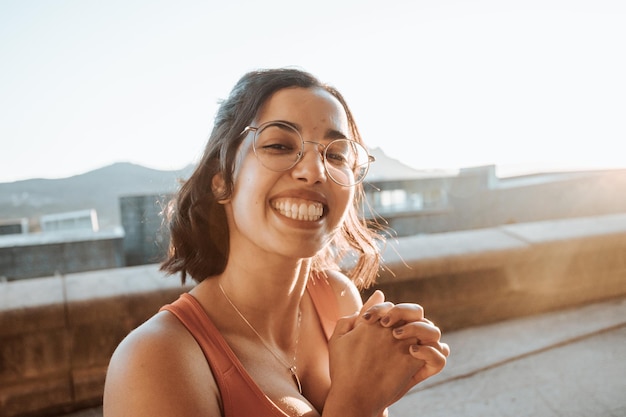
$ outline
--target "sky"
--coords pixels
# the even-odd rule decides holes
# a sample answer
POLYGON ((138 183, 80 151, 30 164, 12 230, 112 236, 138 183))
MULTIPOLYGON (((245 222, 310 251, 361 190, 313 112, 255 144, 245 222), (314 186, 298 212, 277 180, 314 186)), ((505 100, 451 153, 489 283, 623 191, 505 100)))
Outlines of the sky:
POLYGON ((157 169, 176 170, 199 160, 219 102, 245 72, 260 68, 291 66, 303 69, 338 88, 347 99, 368 147, 380 147, 389 156, 417 169, 446 170, 493 164, 499 177, 554 170, 626 168, 626 75, 626 2, 619 0, 430 0, 394 0, 386 2, 363 0, 317 0, 311 3, 292 0, 174 1, 144 0, 0 0, 0 183, 32 178, 61 178, 79 174, 117 162, 130 162, 157 169))

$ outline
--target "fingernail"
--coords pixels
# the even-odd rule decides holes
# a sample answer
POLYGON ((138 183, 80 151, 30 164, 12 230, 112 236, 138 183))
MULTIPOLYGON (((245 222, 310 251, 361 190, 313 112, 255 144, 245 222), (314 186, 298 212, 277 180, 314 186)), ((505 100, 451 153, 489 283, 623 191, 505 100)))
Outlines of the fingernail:
POLYGON ((403 332, 403 328, 399 327, 401 328, 396 328, 392 331, 397 335, 401 335, 403 332))
POLYGON ((417 353, 420 349, 419 345, 411 345, 411 347, 410 347, 412 352, 417 353))
POLYGON ((381 319, 381 324, 385 325, 389 324, 390 320, 390 317, 388 316, 386 316, 381 319))
POLYGON ((370 312, 367 312, 363 314, 362 318, 365 320, 369 320, 371 317, 372 316, 370 312))

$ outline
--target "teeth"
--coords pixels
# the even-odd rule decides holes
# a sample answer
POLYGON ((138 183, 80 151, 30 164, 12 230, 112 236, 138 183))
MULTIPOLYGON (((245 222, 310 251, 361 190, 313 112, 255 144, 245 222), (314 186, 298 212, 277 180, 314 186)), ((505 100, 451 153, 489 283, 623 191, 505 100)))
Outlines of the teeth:
POLYGON ((295 199, 280 199, 272 202, 272 207, 280 212, 282 215, 292 219, 304 221, 316 221, 320 219, 323 214, 323 206, 321 203, 295 199))

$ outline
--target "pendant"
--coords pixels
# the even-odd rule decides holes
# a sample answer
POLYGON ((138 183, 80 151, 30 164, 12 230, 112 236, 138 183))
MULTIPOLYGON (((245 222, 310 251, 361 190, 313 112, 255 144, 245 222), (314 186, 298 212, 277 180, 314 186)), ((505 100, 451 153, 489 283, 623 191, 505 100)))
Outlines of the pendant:
POLYGON ((302 394, 302 386, 298 376, 296 372, 296 367, 295 365, 291 367, 290 366, 289 370, 292 375, 293 378, 295 383, 296 383, 298 390, 299 393, 302 394))

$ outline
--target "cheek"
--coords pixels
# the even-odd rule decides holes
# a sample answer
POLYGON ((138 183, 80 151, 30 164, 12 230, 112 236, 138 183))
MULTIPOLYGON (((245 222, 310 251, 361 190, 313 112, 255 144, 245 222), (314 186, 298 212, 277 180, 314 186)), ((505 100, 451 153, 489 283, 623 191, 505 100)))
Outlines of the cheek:
POLYGON ((234 190, 242 190, 247 187, 251 186, 255 176, 255 171, 257 170, 256 165, 256 159, 254 155, 247 147, 242 145, 238 151, 234 162, 233 173, 233 180, 234 190))
POLYGON ((355 189, 354 187, 350 187, 343 190, 344 192, 344 197, 346 206, 349 206, 353 204, 355 196, 355 189))
POLYGON ((351 208, 354 203, 354 189, 344 189, 339 192, 336 196, 336 206, 337 208, 336 213, 341 216, 339 221, 343 222, 348 212, 351 208))
POLYGON ((241 205, 249 207, 257 204, 257 196, 255 192, 259 188, 254 182, 254 176, 248 175, 245 170, 241 170, 235 179, 234 184, 233 203, 236 205, 241 205))
POLYGON ((237 151, 233 164, 233 182, 238 177, 241 170, 244 165, 246 158, 245 158, 248 153, 248 148, 245 144, 241 144, 237 151))
POLYGON ((263 182, 266 177, 259 171, 253 161, 247 159, 244 160, 239 169, 235 170, 233 202, 238 205, 242 205, 246 211, 265 204, 264 195, 263 191, 267 189, 267 185, 263 182))

